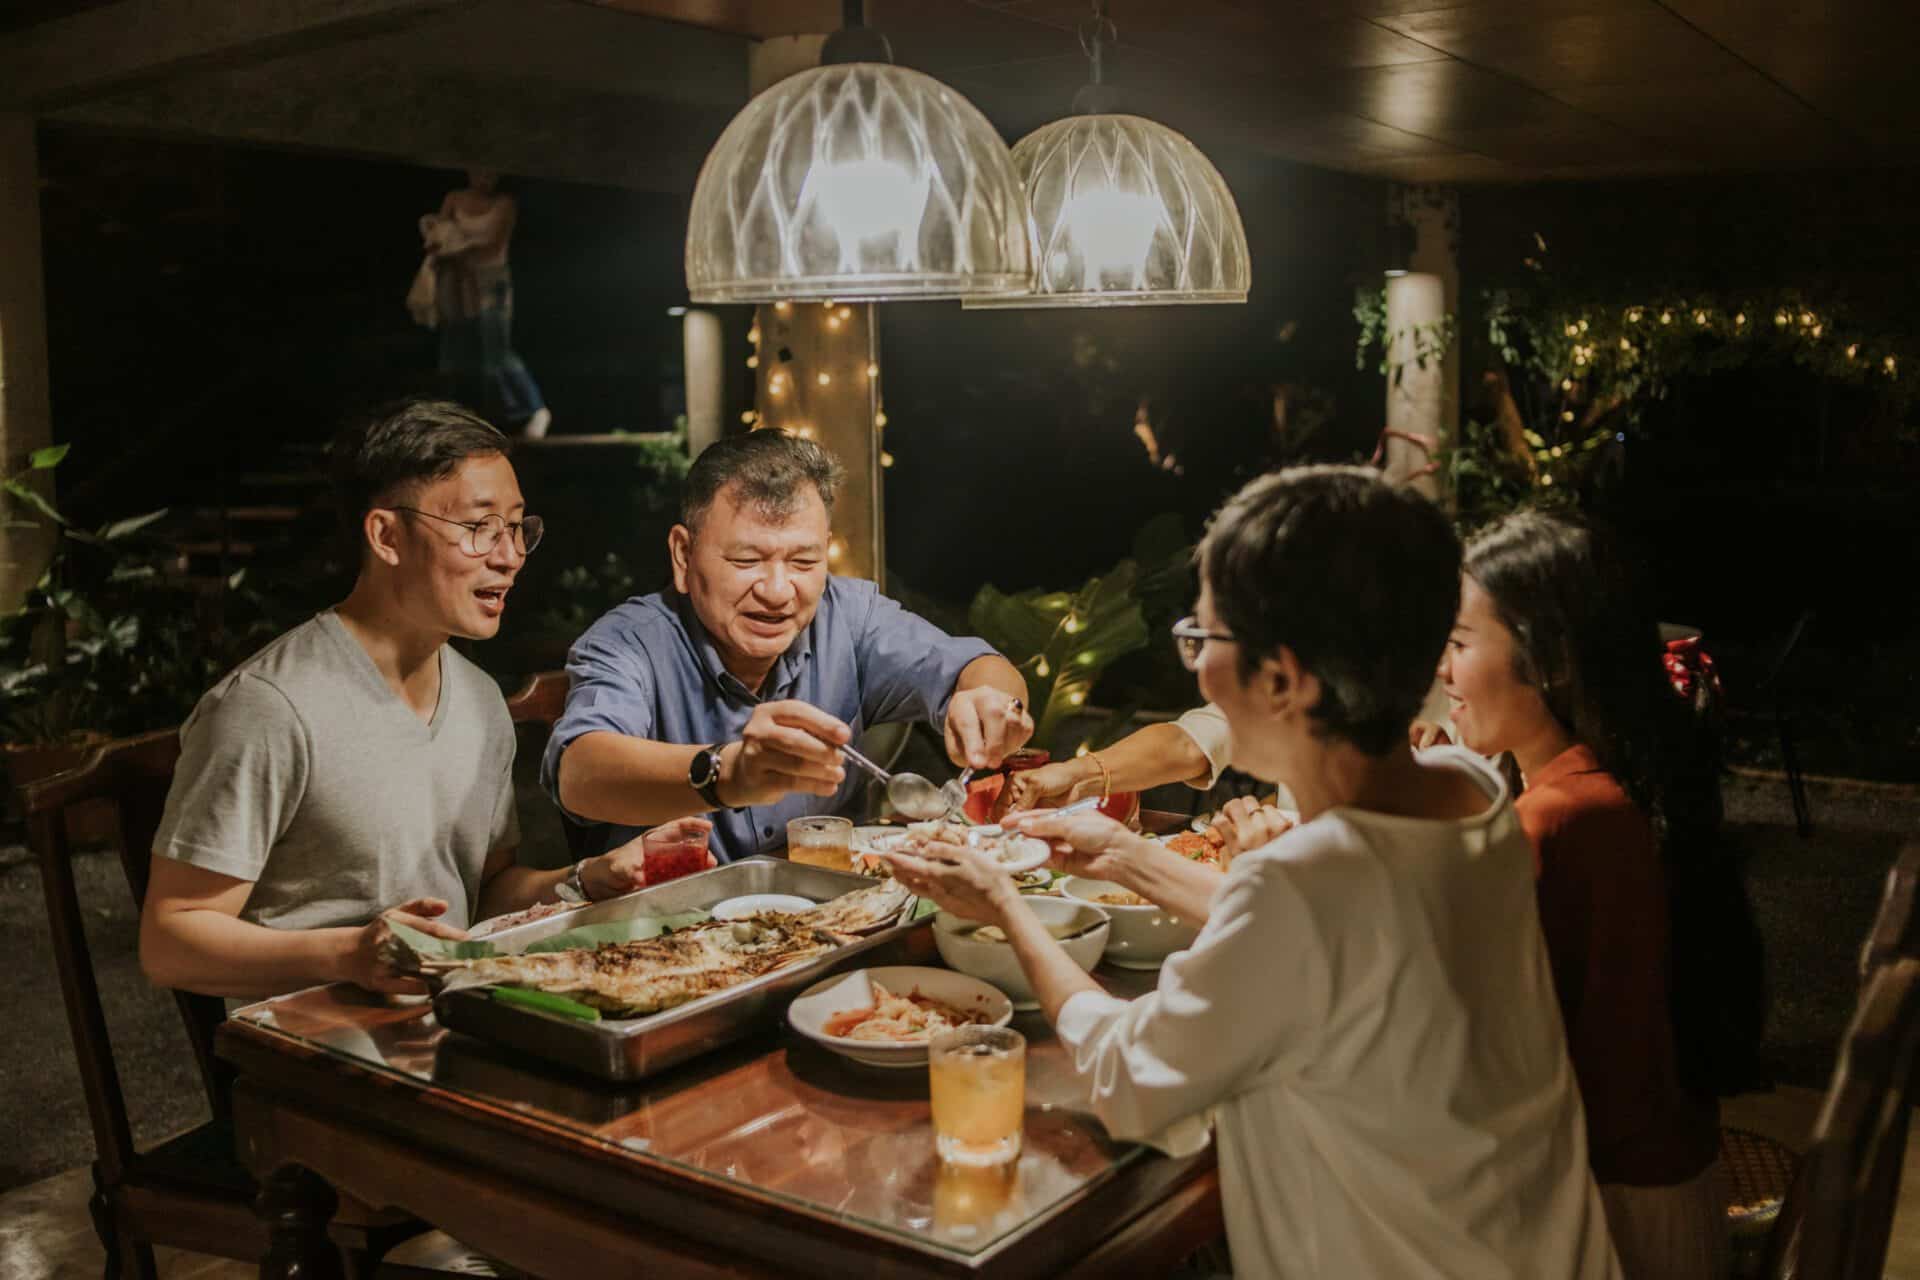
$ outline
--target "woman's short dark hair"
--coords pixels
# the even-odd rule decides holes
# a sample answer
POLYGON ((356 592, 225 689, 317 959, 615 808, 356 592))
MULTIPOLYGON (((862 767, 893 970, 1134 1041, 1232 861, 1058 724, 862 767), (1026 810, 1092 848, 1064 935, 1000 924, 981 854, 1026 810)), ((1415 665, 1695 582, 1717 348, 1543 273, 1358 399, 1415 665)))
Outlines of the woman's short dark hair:
POLYGON ((684 482, 681 521, 692 529, 720 492, 730 485, 738 485, 740 501, 774 517, 789 515, 798 503, 802 485, 810 485, 817 491, 830 516, 845 473, 840 463, 819 444, 781 430, 763 429, 721 439, 705 449, 693 462, 684 482))
POLYGON ((1242 680, 1285 646, 1321 683, 1321 696, 1310 712, 1318 730, 1376 756, 1407 740, 1408 726, 1425 699, 1458 609, 1461 547, 1445 516, 1423 495, 1391 485, 1369 468, 1316 466, 1286 469, 1248 483, 1218 511, 1199 549, 1200 567, 1220 622, 1237 640, 1242 680))
POLYGON ((349 544, 358 554, 363 517, 373 507, 409 499, 419 488, 453 474, 468 457, 508 454, 510 439, 468 408, 446 400, 410 399, 386 405, 339 431, 328 450, 334 500, 349 544))

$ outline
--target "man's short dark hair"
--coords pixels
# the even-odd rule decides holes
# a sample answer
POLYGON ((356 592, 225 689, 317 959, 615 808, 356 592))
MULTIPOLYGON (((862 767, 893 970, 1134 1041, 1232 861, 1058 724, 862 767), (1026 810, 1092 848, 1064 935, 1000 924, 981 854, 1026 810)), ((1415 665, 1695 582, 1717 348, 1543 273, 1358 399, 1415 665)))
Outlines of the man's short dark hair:
POLYGON ((827 451, 814 442, 778 429, 763 429, 721 439, 705 449, 692 464, 684 482, 681 512, 682 523, 692 529, 720 492, 730 485, 738 486, 738 501, 776 519, 791 514, 801 499, 802 485, 810 485, 817 491, 830 517, 845 473, 839 462, 827 451))
POLYGON ((334 497, 348 544, 358 552, 364 515, 376 506, 409 501, 417 489, 454 473, 468 457, 508 454, 510 439, 468 408, 446 400, 410 399, 386 405, 338 432, 328 449, 334 497))
POLYGON ((1369 468, 1317 466, 1287 469, 1251 481, 1220 509, 1199 548, 1200 566, 1221 625, 1238 641, 1240 674, 1243 681, 1284 645, 1322 683, 1321 697, 1311 712, 1318 730, 1376 756, 1402 742, 1435 677, 1438 661, 1457 616, 1462 548, 1447 520, 1434 504, 1415 492, 1392 486, 1369 468))

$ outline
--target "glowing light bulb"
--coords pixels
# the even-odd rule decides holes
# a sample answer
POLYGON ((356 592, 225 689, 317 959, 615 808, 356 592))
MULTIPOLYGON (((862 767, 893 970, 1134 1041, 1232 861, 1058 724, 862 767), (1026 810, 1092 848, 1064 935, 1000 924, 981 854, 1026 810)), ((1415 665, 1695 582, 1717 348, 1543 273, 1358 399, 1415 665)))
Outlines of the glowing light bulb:
POLYGON ((1671 323, 1672 319, 1672 313, 1668 311, 1662 311, 1659 322, 1663 325, 1667 325, 1671 323))
POLYGON ((1577 326, 1573 324, 1569 324, 1565 326, 1565 335, 1569 337, 1576 337, 1579 331, 1577 326))
POLYGON ((852 313, 850 307, 842 305, 838 311, 838 319, 843 320, 847 320, 851 318, 852 313))
POLYGON ((746 424, 752 424, 758 416, 756 412, 751 410, 741 413, 741 421, 746 424))
POLYGON ((840 319, 836 316, 830 315, 827 320, 827 325, 830 330, 838 330, 840 326, 840 319))
POLYGON ((1857 343, 1848 345, 1845 353, 1849 361, 1857 358, 1859 348, 1857 343))
POLYGON ((1036 665, 1035 672, 1038 677, 1045 678, 1051 674, 1051 667, 1043 656, 1036 665))
POLYGON ((866 373, 869 378, 873 378, 878 376, 880 371, 877 362, 869 362, 866 367, 866 373))
POLYGON ((798 207, 805 209, 811 200, 818 203, 828 226, 837 232, 841 273, 858 274, 864 244, 891 239, 908 247, 916 243, 927 204, 931 167, 921 165, 918 172, 883 157, 871 157, 847 162, 816 164, 808 172, 798 199, 798 207))
POLYGON ((827 372, 822 371, 818 374, 816 380, 819 386, 825 387, 831 384, 832 380, 831 375, 827 372))
POLYGON ((1746 323, 1747 319, 1743 313, 1736 313, 1735 320, 1736 327, 1743 327, 1746 323))
POLYGON ((813 428, 809 425, 804 424, 795 429, 795 434, 801 438, 811 440, 814 436, 813 428))
POLYGON ((890 453, 883 451, 880 456, 881 464, 883 468, 890 468, 894 463, 894 458, 890 453))
POLYGON ((757 355, 750 355, 746 360, 746 366, 750 369, 757 369, 759 366, 759 357, 757 355))
POLYGON ((1084 704, 1086 695, 1084 691, 1076 690, 1068 696, 1068 701, 1071 705, 1078 706, 1084 704))
POLYGON ((747 336, 750 343, 757 344, 761 341, 761 332, 757 325, 750 329, 747 336))
POLYGON ((1541 483, 1543 487, 1551 487, 1554 482, 1553 477, 1550 473, 1546 473, 1541 476, 1541 483))
POLYGON ((883 412, 876 413, 874 421, 876 426, 884 428, 888 422, 887 415, 883 412))
POLYGON ((780 301, 773 304, 777 314, 785 315, 791 312, 791 303, 784 301, 780 301))
POLYGON ((1068 241, 1080 258, 1079 289, 1092 292, 1107 289, 1145 289, 1145 270, 1154 235, 1165 214, 1161 199, 1147 193, 1122 191, 1103 185, 1075 194, 1062 209, 1061 220, 1068 241))
POLYGON ((830 561, 838 560, 841 556, 843 550, 843 546, 839 539, 835 538, 830 541, 828 553, 828 557, 830 561))

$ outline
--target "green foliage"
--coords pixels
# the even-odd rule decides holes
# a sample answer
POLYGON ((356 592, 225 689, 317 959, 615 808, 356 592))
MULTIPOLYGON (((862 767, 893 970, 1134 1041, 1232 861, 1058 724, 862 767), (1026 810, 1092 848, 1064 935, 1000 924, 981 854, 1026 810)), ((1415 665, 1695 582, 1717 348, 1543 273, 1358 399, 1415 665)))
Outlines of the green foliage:
MULTIPOLYGON (((15 610, 0 614, 0 741, 18 745, 64 743, 94 735, 120 737, 180 723, 219 675, 276 629, 267 600, 245 584, 244 571, 233 574, 211 598, 174 574, 167 549, 141 537, 167 512, 157 511, 108 523, 95 530, 80 529, 36 494, 26 505, 56 527, 60 536, 47 569, 15 610)), ((49 470, 65 457, 65 446, 33 455, 29 469, 49 470)), ((16 498, 24 486, 15 476, 0 482, 16 498)))
POLYGON ((1409 365, 1423 371, 1431 364, 1444 359, 1457 337, 1456 318, 1449 313, 1434 321, 1413 325, 1398 333, 1388 329, 1386 292, 1384 288, 1356 291, 1352 315, 1359 327, 1355 353, 1355 369, 1364 371, 1376 348, 1375 369, 1398 385, 1409 365), (1403 338, 1410 353, 1406 359, 1393 361, 1395 341, 1403 338))
POLYGON ((1184 605, 1191 551, 1177 516, 1169 514, 1152 519, 1136 536, 1132 555, 1073 591, 1028 590, 1008 595, 987 584, 977 593, 969 609, 970 627, 1020 668, 1027 681, 1037 725, 1034 742, 1058 755, 1071 752, 1066 732, 1072 720, 1081 719, 1101 676, 1119 659, 1149 646, 1155 631, 1149 623, 1184 605))
MULTIPOLYGON (((691 464, 688 447, 688 424, 685 414, 676 418, 674 430, 668 433, 637 433, 635 443, 635 467, 645 475, 638 487, 643 509, 652 512, 677 510, 685 476, 691 464)), ((634 433, 614 432, 622 437, 634 433)))
POLYGON ((610 551, 597 566, 574 566, 562 572, 556 583, 556 601, 541 614, 542 628, 570 638, 577 636, 614 606, 636 594, 634 574, 621 556, 610 551))

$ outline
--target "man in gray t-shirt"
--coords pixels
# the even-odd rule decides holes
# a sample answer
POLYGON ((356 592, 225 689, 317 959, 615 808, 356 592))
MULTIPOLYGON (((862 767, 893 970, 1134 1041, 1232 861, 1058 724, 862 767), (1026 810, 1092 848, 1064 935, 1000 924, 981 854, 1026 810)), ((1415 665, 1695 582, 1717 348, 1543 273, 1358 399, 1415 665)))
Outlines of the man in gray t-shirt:
POLYGON ((259 996, 338 979, 387 993, 421 990, 378 958, 389 918, 456 939, 473 920, 554 899, 563 880, 582 876, 603 895, 641 887, 644 861, 637 841, 575 868, 542 872, 516 865, 518 829, 512 790, 513 726, 493 681, 447 645, 451 636, 482 639, 495 634, 512 582, 543 531, 538 517, 527 514, 502 434, 457 404, 417 400, 339 436, 332 448, 337 496, 360 555, 359 575, 348 599, 281 637, 215 685, 182 728, 183 752, 156 840, 140 940, 142 967, 156 984, 226 996, 259 996))

